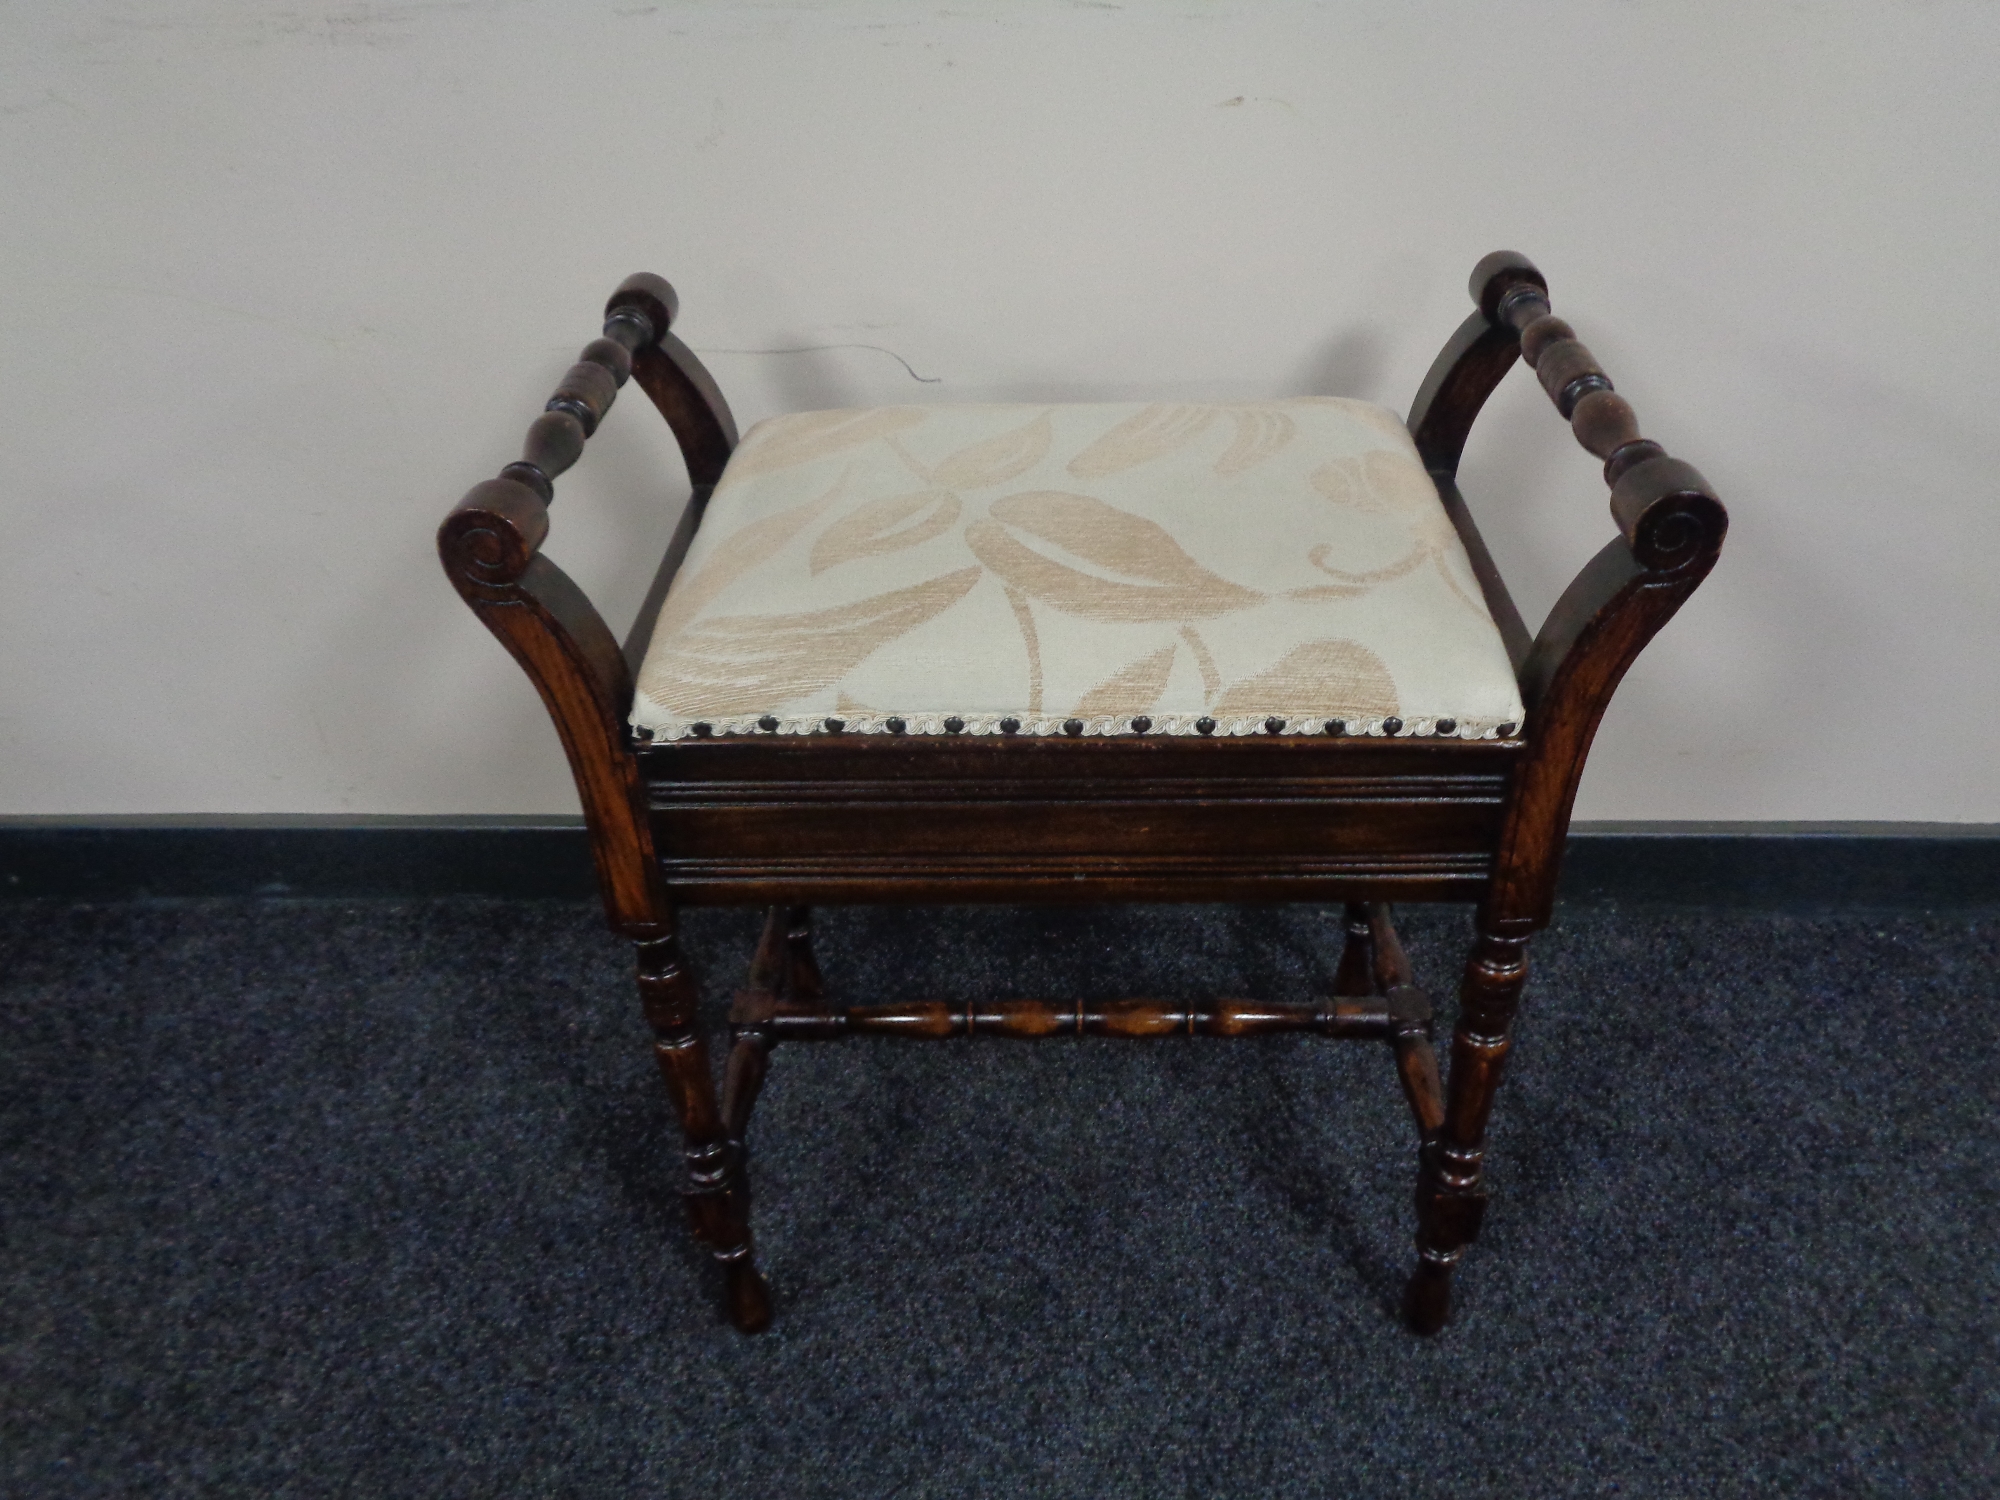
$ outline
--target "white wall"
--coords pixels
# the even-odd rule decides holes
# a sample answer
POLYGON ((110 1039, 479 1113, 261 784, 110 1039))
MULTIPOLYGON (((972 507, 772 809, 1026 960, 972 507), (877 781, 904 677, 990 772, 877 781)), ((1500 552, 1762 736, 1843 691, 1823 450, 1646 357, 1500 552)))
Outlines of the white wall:
MULTIPOLYGON (((1524 249, 1655 436, 1702 468, 1732 507, 1733 532, 1718 573, 1640 663, 1604 725, 1580 817, 2000 820, 1995 354, 2000 348, 2000 6, 1867 0, 1293 4, 1286 0, 730 3, 70 3, 0 8, 0 482, 8 542, 0 604, 0 812, 554 812, 575 807, 558 746, 526 681, 445 585, 429 537, 457 496, 503 463, 624 273, 654 268, 681 288, 684 338, 708 357, 743 422, 785 409, 904 400, 1352 393, 1405 409, 1433 353, 1466 311, 1465 273, 1486 249, 1524 249)), ((1465 486, 1526 611, 1535 619, 1610 530, 1601 481, 1525 373, 1514 375, 1475 432, 1465 486)), ((623 629, 673 519, 683 483, 662 423, 630 389, 560 492, 549 549, 623 629)))

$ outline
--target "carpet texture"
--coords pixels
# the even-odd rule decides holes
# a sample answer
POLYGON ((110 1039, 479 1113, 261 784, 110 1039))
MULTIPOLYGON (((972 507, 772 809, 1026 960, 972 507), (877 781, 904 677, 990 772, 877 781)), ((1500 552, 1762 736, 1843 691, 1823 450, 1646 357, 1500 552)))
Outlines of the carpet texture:
MULTIPOLYGON (((1992 1496, 2000 1470, 1997 1279, 2000 918, 1728 915, 1571 908, 1539 942, 1510 1076, 1497 1109, 1487 1231, 1462 1270, 1459 1320, 1434 1342, 1405 1334, 1394 1312, 1409 1253, 1413 1139, 1386 1047, 1310 1039, 797 1044, 779 1048, 751 1136, 757 1227, 778 1321, 756 1340, 728 1330, 678 1207, 674 1147, 620 944, 578 903, 210 903, 0 907, 0 1491, 8 1495, 1315 1496, 1992 1496)), ((1331 978, 1337 914, 1304 908, 827 912, 820 956, 844 997, 1235 994, 1304 1000, 1331 978)), ((692 912, 685 934, 717 1014, 754 944, 755 914, 692 912)), ((1469 926, 1462 911, 1409 909, 1401 921, 1422 982, 1447 1001, 1469 926)))

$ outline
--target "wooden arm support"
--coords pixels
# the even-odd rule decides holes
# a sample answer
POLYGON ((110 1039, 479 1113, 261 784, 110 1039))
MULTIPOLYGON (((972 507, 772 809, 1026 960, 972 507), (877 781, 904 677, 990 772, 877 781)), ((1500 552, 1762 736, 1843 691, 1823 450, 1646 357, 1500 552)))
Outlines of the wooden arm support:
POLYGON ((677 298, 671 286, 659 277, 640 272, 623 283, 607 305, 602 337, 587 344, 527 431, 521 458, 503 468, 499 477, 474 487, 440 530, 440 550, 456 583, 464 568, 482 584, 503 588, 520 577, 548 534, 547 506, 554 500, 553 479, 574 465, 634 368, 635 357, 656 347, 677 311, 677 298))
MULTIPOLYGON (((734 444, 735 430, 726 405, 694 355, 669 332, 679 304, 669 283, 643 272, 626 280, 607 303, 602 337, 586 346, 528 430, 521 458, 472 489, 439 527, 438 546, 445 571, 463 598, 528 673, 555 722, 574 772, 613 926, 640 939, 660 928, 665 913, 641 780, 624 728, 633 692, 633 673, 620 644, 583 592, 539 551, 548 533, 554 479, 575 464, 627 379, 635 374, 670 422, 687 460, 698 500, 705 500, 734 444)), ((669 558, 676 563, 701 508, 691 503, 669 558)))
POLYGON ((1486 913, 1494 933, 1525 933, 1547 923, 1560 859, 1529 857, 1529 842, 1562 838, 1591 739, 1614 690, 1633 660, 1713 567, 1726 534, 1727 514, 1698 471, 1639 434, 1635 413, 1570 326, 1551 312, 1545 278, 1524 256, 1497 251, 1474 268, 1470 290, 1480 308, 1459 337, 1438 364, 1412 418, 1421 451, 1428 440, 1427 462, 1442 461, 1447 483, 1478 405, 1510 364, 1501 343, 1514 343, 1584 449, 1603 460, 1612 516, 1622 534, 1585 566, 1557 603, 1517 667, 1527 714, 1529 749, 1520 765, 1486 913))
POLYGON ((1497 331, 1511 330, 1521 353, 1581 446, 1603 461, 1613 517, 1638 560, 1651 571, 1673 571, 1720 547, 1727 517, 1701 475, 1688 464, 1668 458, 1659 443, 1640 437, 1636 414, 1568 323, 1552 314, 1545 278, 1526 258, 1510 251, 1485 256, 1473 272, 1470 289, 1484 319, 1497 331))
POLYGON ((1477 307, 1435 360, 1409 416, 1411 434, 1462 541, 1517 673, 1527 714, 1528 751, 1520 764, 1487 909, 1494 931, 1524 933, 1546 924, 1560 859, 1534 857, 1533 842, 1562 838, 1589 744, 1613 690, 1632 661, 1712 568, 1727 531, 1727 514, 1699 472, 1640 435, 1635 414, 1570 326, 1551 312, 1546 279, 1527 257, 1504 251, 1487 256, 1474 268, 1469 289, 1477 307), (1612 516, 1622 534, 1579 572, 1532 641, 1457 488, 1454 474, 1479 408, 1519 356, 1525 358, 1581 445, 1604 462, 1612 516))

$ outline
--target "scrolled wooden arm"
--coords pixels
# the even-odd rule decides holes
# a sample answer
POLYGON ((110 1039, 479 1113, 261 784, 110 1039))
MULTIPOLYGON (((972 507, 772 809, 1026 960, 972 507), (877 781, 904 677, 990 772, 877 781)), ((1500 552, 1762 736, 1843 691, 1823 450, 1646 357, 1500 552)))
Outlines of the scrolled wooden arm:
POLYGON ((1565 834, 1591 741, 1626 670, 1714 567, 1728 529, 1728 514, 1700 474, 1638 431, 1638 419, 1571 326, 1549 310, 1548 283, 1525 257, 1502 251, 1484 259, 1472 273, 1472 292, 1482 319, 1520 341, 1520 352, 1581 445, 1602 461, 1618 536, 1579 571, 1549 614, 1517 670, 1528 715, 1528 750, 1520 763, 1485 912, 1493 932, 1527 932, 1549 921, 1560 860, 1537 855, 1529 844, 1565 834))
POLYGON ((695 492, 641 620, 649 621, 736 438, 726 404, 696 357, 669 332, 679 301, 665 280, 642 272, 622 283, 606 305, 603 335, 586 346, 529 428, 520 458, 470 491, 438 529, 439 556, 456 590, 528 673, 554 720, 573 769, 612 923, 635 938, 665 930, 666 915, 640 777, 625 730, 634 689, 632 669, 620 644, 582 590, 539 551, 548 534, 554 479, 576 463, 627 379, 634 375, 667 417, 686 457, 695 492))
POLYGON ((1727 514, 1700 473, 1640 434, 1635 414, 1570 325, 1552 314, 1545 277, 1525 256, 1505 251, 1486 256, 1474 269, 1469 288, 1477 308, 1435 361, 1409 417, 1412 436, 1464 542, 1517 671, 1526 711, 1525 738, 1485 916, 1490 932, 1526 934, 1548 921, 1560 860, 1540 857, 1531 845, 1563 837, 1591 739, 1617 685, 1639 653, 1712 569, 1726 534, 1727 514), (1583 448, 1602 460, 1619 533, 1572 581, 1531 643, 1455 485, 1455 472, 1473 419, 1517 356, 1524 358, 1583 448))
POLYGON ((1662 455, 1646 458, 1625 470, 1612 487, 1610 509, 1637 561, 1651 573, 1670 574, 1707 559, 1711 564, 1727 532, 1727 513, 1697 470, 1685 462, 1662 455))
POLYGON ((517 582, 537 554, 550 526, 545 500, 521 480, 505 477, 482 482, 472 489, 441 525, 438 536, 439 553, 449 576, 461 591, 505 591, 517 582))

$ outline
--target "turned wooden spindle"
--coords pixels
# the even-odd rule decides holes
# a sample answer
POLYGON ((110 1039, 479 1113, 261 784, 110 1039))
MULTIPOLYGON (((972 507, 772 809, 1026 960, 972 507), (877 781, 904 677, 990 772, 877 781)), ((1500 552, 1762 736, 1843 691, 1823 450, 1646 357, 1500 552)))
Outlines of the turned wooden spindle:
POLYGON ((553 499, 553 478, 569 469, 581 456, 587 435, 582 423, 568 410, 547 410, 531 424, 524 445, 521 459, 503 470, 503 475, 516 478, 541 492, 545 502, 553 499))
POLYGON ((1362 908, 1364 920, 1368 928, 1374 967, 1372 976, 1377 993, 1387 994, 1396 988, 1414 984, 1414 970, 1393 924, 1391 907, 1388 903, 1372 902, 1362 908))
MULTIPOLYGON (((620 381, 610 368, 589 360, 580 360, 567 371, 547 405, 546 410, 568 412, 582 424, 586 436, 592 435, 615 399, 620 381)), ((607 340, 602 342, 605 347, 618 348, 607 340)))
POLYGON ((1428 996, 1414 985, 1399 984, 1384 997, 1391 1024, 1390 1038, 1401 1084, 1421 1136, 1428 1139, 1443 1125, 1446 1111, 1444 1090, 1432 1036, 1433 1012, 1428 996))
POLYGON ((502 476, 531 488, 546 505, 553 500, 553 479, 574 465, 612 405, 618 392, 633 372, 635 354, 656 344, 667 332, 678 303, 671 287, 661 278, 642 272, 623 283, 607 306, 602 336, 586 345, 545 405, 544 413, 531 424, 520 459, 502 469, 502 476))
POLYGON ((809 907, 768 907, 766 920, 745 981, 745 989, 763 991, 787 1000, 816 1000, 823 994, 823 980, 813 952, 811 913, 809 907))
POLYGON ((1389 1039, 1394 1051, 1400 1081, 1421 1135, 1427 1138, 1443 1124, 1445 1110, 1443 1089, 1433 1038, 1433 1010, 1428 996, 1414 984, 1414 970, 1393 925, 1391 907, 1386 903, 1368 903, 1364 909, 1374 960, 1373 979, 1389 1019, 1389 1039))
POLYGON ((785 908, 773 906, 767 908, 765 922, 745 980, 745 989, 776 994, 783 993, 787 965, 785 961, 785 908))
POLYGON ((747 1194, 747 1151, 744 1143, 749 1121, 768 1069, 768 1056, 775 1039, 769 1025, 777 1002, 769 990, 747 989, 737 993, 730 1011, 732 1046, 726 1066, 721 1108, 725 1131, 737 1156, 737 1166, 744 1175, 741 1187, 747 1194))
POLYGON ((633 353, 660 341, 678 318, 679 306, 677 292, 664 278, 650 272, 640 272, 627 277, 606 301, 604 336, 620 341, 633 353))
POLYGON ((1373 926, 1368 905, 1349 901, 1344 908, 1343 919, 1345 938, 1333 984, 1334 994, 1347 997, 1367 996, 1377 992, 1375 981, 1376 955, 1373 938, 1373 926))
POLYGON ((1603 461, 1605 480, 1613 487, 1612 513, 1640 562, 1655 571, 1673 571, 1720 548, 1727 516, 1704 479, 1692 466, 1669 458, 1661 444, 1641 436, 1635 412, 1570 325, 1551 311, 1546 281, 1529 260, 1513 252, 1498 252, 1483 259, 1473 272, 1470 290, 1490 323, 1517 333, 1520 352, 1582 447, 1603 461))
POLYGON ((744 1284, 730 1283, 731 1316, 752 1332, 768 1321, 768 1294, 751 1258, 748 1216, 751 1200, 747 1135, 749 1123, 769 1069, 769 1054, 779 1038, 772 1022, 782 996, 787 1004, 807 1007, 819 1003, 823 984, 811 947, 811 919, 808 907, 770 907, 744 988, 736 994, 729 1015, 731 1040, 720 1101, 721 1124, 728 1148, 726 1195, 735 1208, 741 1255, 726 1261, 734 1278, 739 1263, 744 1284), (766 1308, 758 1322, 758 1307, 766 1308))
POLYGON ((813 947, 813 932, 810 908, 800 906, 787 909, 785 927, 788 994, 799 1000, 819 1000, 824 993, 824 982, 813 947))
POLYGON ((1568 323, 1552 313, 1546 281, 1532 263, 1512 252, 1498 252, 1483 259, 1473 272, 1472 293, 1492 323, 1513 329, 1519 337, 1520 353, 1583 447, 1605 461, 1608 484, 1636 462, 1664 451, 1640 437, 1632 407, 1615 393, 1611 380, 1568 323))
POLYGON ((1316 1004, 1280 1004, 1228 999, 1183 1002, 1140 999, 1109 1001, 1052 1001, 1029 999, 994 1001, 914 1001, 901 1004, 828 1009, 815 1004, 779 1002, 767 1023, 774 1041, 790 1038, 824 1040, 850 1035, 873 1034, 937 1040, 974 1036, 1029 1040, 1068 1035, 1135 1039, 1193 1035, 1239 1037, 1306 1031, 1337 1038, 1391 1040, 1396 1020, 1383 999, 1342 1000, 1316 1004))

